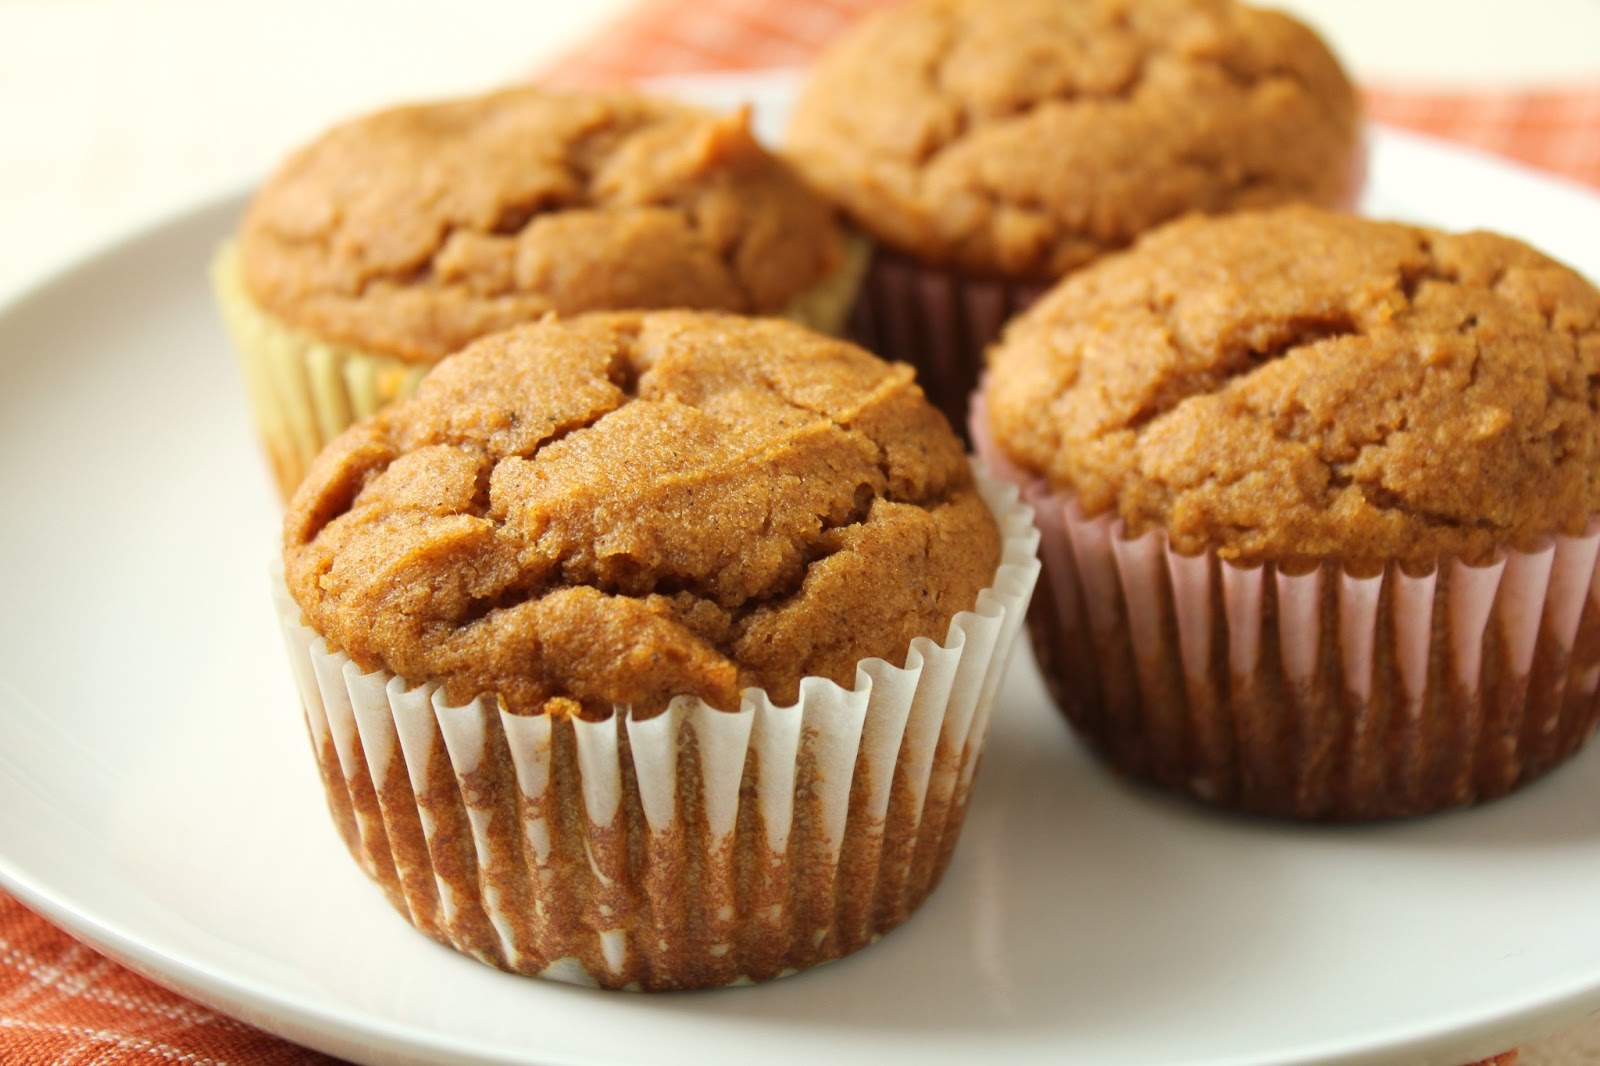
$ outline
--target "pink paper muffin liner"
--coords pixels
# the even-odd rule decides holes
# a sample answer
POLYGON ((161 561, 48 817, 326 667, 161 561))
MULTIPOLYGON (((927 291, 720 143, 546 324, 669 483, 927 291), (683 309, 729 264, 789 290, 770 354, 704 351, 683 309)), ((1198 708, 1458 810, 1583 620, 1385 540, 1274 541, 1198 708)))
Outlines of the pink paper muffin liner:
POLYGON ((854 952, 905 920, 936 886, 957 841, 1000 684, 1039 571, 1037 530, 1013 487, 980 477, 979 487, 1001 527, 1003 554, 992 585, 951 621, 945 640, 915 639, 900 668, 878 658, 861 663, 853 689, 816 676, 802 680, 798 704, 777 707, 763 690, 749 689, 737 711, 723 711, 683 696, 658 715, 636 718, 626 706, 601 721, 509 713, 490 695, 453 707, 436 684, 414 685, 384 670, 364 671, 307 627, 278 575, 274 596, 331 813, 348 849, 403 917, 429 936, 503 970, 610 988, 657 989, 703 987, 770 979, 854 952))
POLYGON ((970 277, 920 263, 877 245, 848 326, 849 337, 885 358, 909 363, 917 369, 919 385, 958 433, 965 433, 967 407, 983 364, 985 349, 1010 318, 1027 307, 1049 287, 1045 284, 970 277))
POLYGON ((1045 577, 1029 611, 1029 628, 1038 662, 1059 708, 1090 747, 1119 771, 1221 807, 1305 819, 1376 819, 1420 814, 1496 798, 1542 775, 1577 752, 1600 720, 1600 572, 1596 568, 1600 518, 1580 536, 1551 536, 1534 551, 1503 550, 1485 567, 1447 558, 1420 577, 1392 564, 1374 576, 1354 576, 1332 560, 1304 574, 1175 552, 1160 530, 1131 539, 1114 515, 1084 516, 1073 493, 1058 493, 1010 464, 989 435, 981 395, 974 403, 971 430, 991 473, 1017 484, 1037 513, 1045 577))
MULTIPOLYGON (((968 407, 979 381, 988 345, 997 339, 1008 321, 1048 291, 1056 283, 975 277, 924 263, 876 244, 847 326, 847 336, 883 357, 912 364, 925 394, 944 414, 958 434, 968 435, 968 407)), ((1339 210, 1353 210, 1365 185, 1368 163, 1367 137, 1361 136, 1351 157, 1344 192, 1333 206, 1339 210)))

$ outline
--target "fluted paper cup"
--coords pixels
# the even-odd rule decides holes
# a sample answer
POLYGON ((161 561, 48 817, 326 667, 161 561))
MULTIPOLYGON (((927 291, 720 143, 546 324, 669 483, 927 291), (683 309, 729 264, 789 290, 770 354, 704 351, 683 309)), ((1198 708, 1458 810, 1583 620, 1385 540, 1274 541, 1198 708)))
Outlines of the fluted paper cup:
POLYGON ((278 489, 287 500, 319 451, 348 426, 394 400, 411 393, 430 367, 367 353, 348 347, 326 344, 297 331, 259 308, 244 289, 237 245, 229 241, 218 252, 211 265, 211 280, 216 300, 239 360, 256 428, 267 453, 278 489))
MULTIPOLYGON (((210 268, 213 293, 239 360, 257 429, 282 497, 287 500, 302 480, 316 454, 347 427, 392 402, 412 394, 434 363, 408 362, 346 346, 328 344, 300 332, 260 308, 245 290, 236 242, 227 242, 217 251, 210 268)), ((783 317, 828 334, 841 334, 867 267, 871 247, 863 237, 846 240, 840 268, 799 296, 783 311, 783 317)))
MULTIPOLYGON (((848 327, 849 337, 881 356, 913 365, 927 397, 945 414, 952 427, 970 441, 968 410, 985 364, 986 348, 999 337, 1008 320, 1025 310, 1056 283, 972 276, 917 260, 880 245, 875 246, 848 327)), ((1343 191, 1332 207, 1339 210, 1354 210, 1365 184, 1368 162, 1367 138, 1361 137, 1352 155, 1343 191)))
POLYGON ((1039 570, 1031 513, 1009 486, 981 479, 979 487, 1002 528, 1002 562, 973 609, 954 616, 944 641, 913 640, 902 668, 878 659, 861 662, 853 689, 816 677, 803 679, 795 706, 777 707, 762 690, 747 690, 736 713, 681 696, 660 714, 641 718, 622 706, 603 721, 510 714, 490 695, 453 707, 436 684, 414 684, 383 671, 365 672, 302 624, 299 610, 276 577, 277 607, 332 815, 349 850, 403 916, 429 935, 500 969, 609 988, 670 989, 742 983, 781 976, 856 951, 906 919, 933 889, 948 862, 962 823, 998 688, 1039 570))
POLYGON ((910 363, 918 371, 918 381, 930 401, 943 412, 954 430, 965 435, 967 408, 981 369, 987 345, 997 337, 1006 321, 1029 305, 1049 287, 1043 284, 973 277, 917 262, 881 246, 875 247, 848 329, 852 339, 885 358, 910 363))
POLYGON ((1414 576, 1393 563, 1374 576, 1353 575, 1332 560, 1304 574, 1175 552, 1160 530, 1129 539, 1119 518, 1083 515, 1072 493, 1056 493, 1011 465, 990 438, 980 396, 971 428, 992 473, 1014 482, 1037 511, 1045 578, 1030 610, 1029 629, 1040 666, 1056 702, 1081 738, 1117 770, 1220 807, 1304 819, 1372 819, 1416 815, 1493 799, 1535 779, 1575 754, 1600 720, 1600 573, 1596 569, 1600 519, 1579 536, 1552 536, 1534 551, 1503 550, 1486 566, 1442 558, 1430 573, 1414 576))

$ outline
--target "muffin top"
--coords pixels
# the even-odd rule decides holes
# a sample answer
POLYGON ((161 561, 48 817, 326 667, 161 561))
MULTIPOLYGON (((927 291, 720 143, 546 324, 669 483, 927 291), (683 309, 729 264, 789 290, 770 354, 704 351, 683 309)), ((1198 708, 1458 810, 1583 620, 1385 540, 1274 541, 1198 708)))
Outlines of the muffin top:
POLYGON ((1161 222, 1191 210, 1212 211, 1301 200, 1333 204, 1350 193, 1359 167, 1357 103, 1351 86, 1334 57, 1312 31, 1284 15, 1218 0, 923 0, 867 19, 821 59, 798 104, 788 141, 796 163, 866 231, 905 254, 974 275, 1033 280, 1053 279, 1161 222))
POLYGON ((629 94, 570 95, 523 87, 482 97, 389 110, 342 125, 288 159, 261 189, 244 216, 240 244, 246 290, 262 308, 315 338, 409 361, 434 362, 480 335, 555 313, 619 308, 690 307, 776 314, 835 269, 843 253, 831 208, 753 139, 745 112, 723 116, 629 94))
POLYGON ((1579 533, 1600 503, 1600 293, 1576 273, 1519 242, 1489 233, 1450 234, 1296 207, 1174 223, 1062 282, 1011 327, 991 353, 988 400, 993 438, 1015 463, 1061 490, 1075 491, 1086 514, 1115 510, 1134 534, 1164 527, 1178 551, 1191 555, 1215 546, 1223 558, 1299 565, 1336 558, 1363 572, 1394 559, 1416 572, 1448 553, 1481 563, 1500 546, 1532 547, 1547 533, 1579 533))
POLYGON ((949 424, 924 400, 910 369, 781 320, 686 312, 604 314, 535 324, 485 338, 434 368, 415 395, 352 427, 321 454, 289 505, 284 534, 286 582, 309 625, 366 670, 382 667, 413 682, 440 681, 456 703, 493 691, 514 712, 608 716, 614 703, 652 714, 677 695, 695 695, 722 709, 737 709, 743 687, 763 687, 779 703, 792 703, 806 674, 852 686, 858 661, 875 655, 901 664, 913 637, 943 640, 950 620, 991 583, 999 560, 999 534, 949 424))

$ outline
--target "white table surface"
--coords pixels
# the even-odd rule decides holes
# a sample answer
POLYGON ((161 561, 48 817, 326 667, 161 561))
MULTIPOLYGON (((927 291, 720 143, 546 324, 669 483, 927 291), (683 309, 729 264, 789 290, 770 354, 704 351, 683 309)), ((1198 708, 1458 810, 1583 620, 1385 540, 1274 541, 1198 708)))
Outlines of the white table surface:
MULTIPOLYGON (((625 9, 631 0, 455 0, 448 4, 407 4, 390 0, 0 0, 0 301, 84 252, 176 209, 253 182, 285 152, 340 118, 395 101, 469 92, 524 77, 625 9)), ((1280 6, 1296 11, 1323 31, 1360 81, 1397 88, 1514 88, 1600 81, 1600 0, 1286 0, 1280 6)), ((1527 1049, 1523 1066, 1563 1066, 1600 1062, 1600 1025, 1527 1049)))

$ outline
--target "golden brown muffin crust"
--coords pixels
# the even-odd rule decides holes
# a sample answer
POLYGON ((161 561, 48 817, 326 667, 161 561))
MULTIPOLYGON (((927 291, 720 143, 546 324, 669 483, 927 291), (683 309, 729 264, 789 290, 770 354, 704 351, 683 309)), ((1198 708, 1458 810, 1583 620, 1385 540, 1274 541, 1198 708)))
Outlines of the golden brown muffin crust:
POLYGON ((436 367, 415 396, 350 429, 321 454, 293 499, 285 523, 286 579, 310 626, 366 669, 383 668, 413 681, 439 680, 457 703, 493 691, 515 712, 609 714, 614 702, 651 714, 682 693, 734 710, 744 686, 764 687, 780 703, 796 699, 800 677, 818 674, 850 687, 859 661, 874 655, 899 663, 917 635, 943 640, 951 616, 972 606, 999 564, 999 536, 954 434, 923 398, 910 369, 785 322, 683 312, 596 315, 532 325, 484 339, 436 367))
POLYGON ((1332 204, 1348 193, 1359 150, 1355 92, 1331 53, 1311 30, 1281 14, 1216 0, 925 0, 868 19, 823 57, 798 102, 788 145, 814 184, 843 204, 856 224, 901 252, 969 273, 1038 280, 1056 278, 1108 249, 1119 248, 1153 225, 1191 210, 1211 211, 1303 200, 1332 204))
POLYGON ((477 98, 387 110, 336 128, 288 160, 255 197, 242 223, 241 252, 245 285, 262 308, 317 338, 411 361, 435 361, 486 333, 555 313, 623 308, 688 307, 774 314, 826 277, 841 261, 840 237, 828 206, 752 138, 745 113, 721 117, 676 104, 626 94, 564 95, 526 87, 477 98))
POLYGON ((1368 570, 1390 559, 1423 569, 1446 553, 1481 562, 1501 546, 1531 547, 1543 534, 1580 532, 1600 506, 1600 293, 1576 273, 1519 242, 1489 233, 1448 234, 1299 207, 1213 219, 1184 219, 1066 280, 1017 321, 991 353, 989 401, 994 438, 1017 464, 1078 495, 1087 514, 1116 510, 1135 534, 1159 526, 1186 555, 1217 547, 1224 558, 1292 563, 1334 557, 1368 570))

